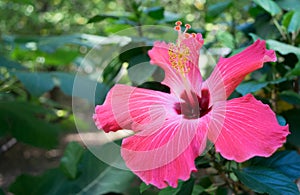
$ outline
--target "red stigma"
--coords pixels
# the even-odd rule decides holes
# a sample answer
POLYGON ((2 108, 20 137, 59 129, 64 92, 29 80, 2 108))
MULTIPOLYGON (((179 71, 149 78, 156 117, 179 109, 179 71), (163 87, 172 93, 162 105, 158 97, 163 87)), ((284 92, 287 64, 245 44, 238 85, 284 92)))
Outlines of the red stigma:
POLYGON ((175 21, 175 25, 180 26, 182 25, 182 22, 181 21, 177 21, 176 23, 175 21))

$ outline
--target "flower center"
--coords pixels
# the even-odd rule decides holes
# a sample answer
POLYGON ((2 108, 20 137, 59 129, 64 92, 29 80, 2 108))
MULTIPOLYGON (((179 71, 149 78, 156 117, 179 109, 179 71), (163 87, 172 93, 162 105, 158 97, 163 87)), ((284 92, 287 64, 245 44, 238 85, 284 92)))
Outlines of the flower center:
POLYGON ((176 103, 174 107, 174 108, 177 113, 177 114, 182 115, 186 118, 189 119, 194 119, 199 118, 207 114, 211 109, 211 107, 209 107, 209 103, 210 95, 208 90, 207 89, 203 89, 201 92, 201 97, 199 97, 196 93, 192 92, 191 93, 192 98, 188 97, 188 96, 187 92, 184 92, 181 96, 183 102, 176 103))

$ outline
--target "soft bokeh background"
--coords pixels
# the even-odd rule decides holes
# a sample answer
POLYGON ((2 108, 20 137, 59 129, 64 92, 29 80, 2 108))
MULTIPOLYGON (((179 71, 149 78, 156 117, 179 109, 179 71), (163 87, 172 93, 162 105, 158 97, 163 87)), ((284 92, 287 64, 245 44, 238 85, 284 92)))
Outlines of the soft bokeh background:
MULTIPOLYGON (((141 1, 137 0, 91 0, 87 1, 71 0, 0 0, 0 175, 0 194, 103 194, 110 193, 133 194, 174 194, 227 194, 233 192, 217 175, 212 164, 204 160, 197 161, 200 172, 192 177, 196 179, 180 184, 178 189, 167 189, 160 192, 156 188, 146 186, 130 172, 111 167, 94 156, 89 149, 101 147, 108 140, 102 140, 91 121, 90 108, 102 103, 109 88, 116 82, 162 90, 155 82, 163 77, 161 70, 149 65, 147 51, 155 39, 166 39, 177 34, 171 30, 177 20, 192 24, 190 31, 202 33, 205 40, 202 71, 206 78, 215 62, 222 56, 230 56, 240 51, 258 38, 266 40, 268 47, 275 50, 278 58, 278 62, 267 64, 261 69, 247 76, 245 80, 236 90, 231 98, 253 93, 257 98, 269 105, 276 113, 280 124, 289 124, 291 133, 286 144, 280 151, 299 150, 300 142, 300 47, 300 0, 245 0, 241 1, 193 0, 160 1, 156 0, 141 1), (85 93, 76 93, 72 91, 76 73, 80 74, 80 81, 88 88, 96 85, 96 95, 90 96, 85 93), (154 30, 150 32, 151 28, 137 27, 143 25, 151 25, 167 27, 165 31, 154 30), (121 54, 112 59, 103 57, 113 49, 121 54), (76 116, 72 109, 72 95, 77 106, 81 106, 76 116), (134 27, 131 34, 123 30, 134 27)), ((277 191, 276 186, 287 186, 294 189, 290 181, 273 181, 270 177, 255 184, 277 191), (265 182, 274 183, 275 189, 265 184, 265 182)), ((290 163, 291 171, 300 175, 300 159, 295 157, 285 159, 285 165, 290 163)), ((246 193, 250 189, 258 190, 242 179, 237 177, 232 173, 229 177, 235 181, 241 180, 247 187, 241 187, 238 191, 246 193)), ((110 140, 117 140, 124 135, 111 135, 110 140)), ((236 165, 238 169, 245 165, 236 165)))

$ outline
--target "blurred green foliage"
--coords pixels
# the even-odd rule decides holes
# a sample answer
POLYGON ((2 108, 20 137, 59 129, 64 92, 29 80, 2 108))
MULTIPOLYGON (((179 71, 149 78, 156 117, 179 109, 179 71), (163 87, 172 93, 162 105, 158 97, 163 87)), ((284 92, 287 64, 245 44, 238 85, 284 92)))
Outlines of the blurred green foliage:
MULTIPOLYGON (((272 157, 264 159, 253 159, 243 164, 229 162, 216 154, 216 163, 220 165, 219 174, 225 174, 232 183, 218 183, 215 175, 200 176, 193 175, 190 180, 180 183, 177 189, 167 188, 159 192, 158 190, 139 182, 132 173, 113 168, 100 161, 91 153, 78 144, 73 142, 68 145, 61 160, 59 167, 49 170, 38 176, 32 176, 25 173, 19 176, 11 185, 8 190, 16 195, 21 194, 103 194, 111 192, 129 194, 208 194, 247 193, 252 190, 259 193, 282 194, 298 194, 294 179, 300 178, 300 161, 298 153, 288 151, 299 149, 300 126, 299 122, 300 110, 300 11, 300 0, 282 0, 208 1, 204 0, 150 1, 132 0, 128 1, 116 0, 67 1, 59 0, 1 0, 0 6, 0 138, 14 137, 20 142, 47 149, 58 147, 59 137, 75 129, 70 101, 71 96, 82 98, 94 105, 102 103, 109 88, 116 82, 165 91, 167 89, 155 82, 164 77, 160 69, 150 65, 147 53, 153 41, 166 38, 175 32, 162 33, 143 29, 140 25, 161 25, 173 27, 175 21, 181 20, 192 25, 191 32, 201 32, 205 39, 205 48, 216 61, 221 56, 229 56, 238 52, 258 38, 265 39, 268 47, 276 51, 278 62, 266 64, 263 68, 249 75, 244 82, 239 85, 232 97, 237 97, 250 93, 271 106, 278 116, 279 122, 283 125, 287 122, 290 127, 291 134, 282 152, 275 153, 272 157), (98 52, 109 55, 116 51, 122 53, 109 61, 96 55, 91 62, 86 56, 91 49, 100 45, 98 52), (130 27, 134 27, 130 37, 118 33, 130 27), (81 83, 84 90, 80 92, 73 89, 74 82, 81 83), (98 69, 103 73, 101 78, 93 74, 98 69), (128 73, 119 78, 124 69, 128 73), (117 32, 118 38, 112 38, 117 32)), ((198 159, 196 163, 200 169, 215 168, 209 159, 198 159)), ((208 66, 203 73, 207 75, 212 68, 208 66)))

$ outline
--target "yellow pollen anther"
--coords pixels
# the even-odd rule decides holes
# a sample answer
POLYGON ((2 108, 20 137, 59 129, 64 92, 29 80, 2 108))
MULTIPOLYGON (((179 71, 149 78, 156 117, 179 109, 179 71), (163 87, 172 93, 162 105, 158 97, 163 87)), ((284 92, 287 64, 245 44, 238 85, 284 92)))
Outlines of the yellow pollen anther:
POLYGON ((188 58, 190 53, 189 48, 183 45, 180 47, 177 46, 179 45, 171 44, 168 51, 169 55, 169 58, 171 66, 179 72, 184 76, 185 74, 189 72, 190 68, 188 66, 188 58))

